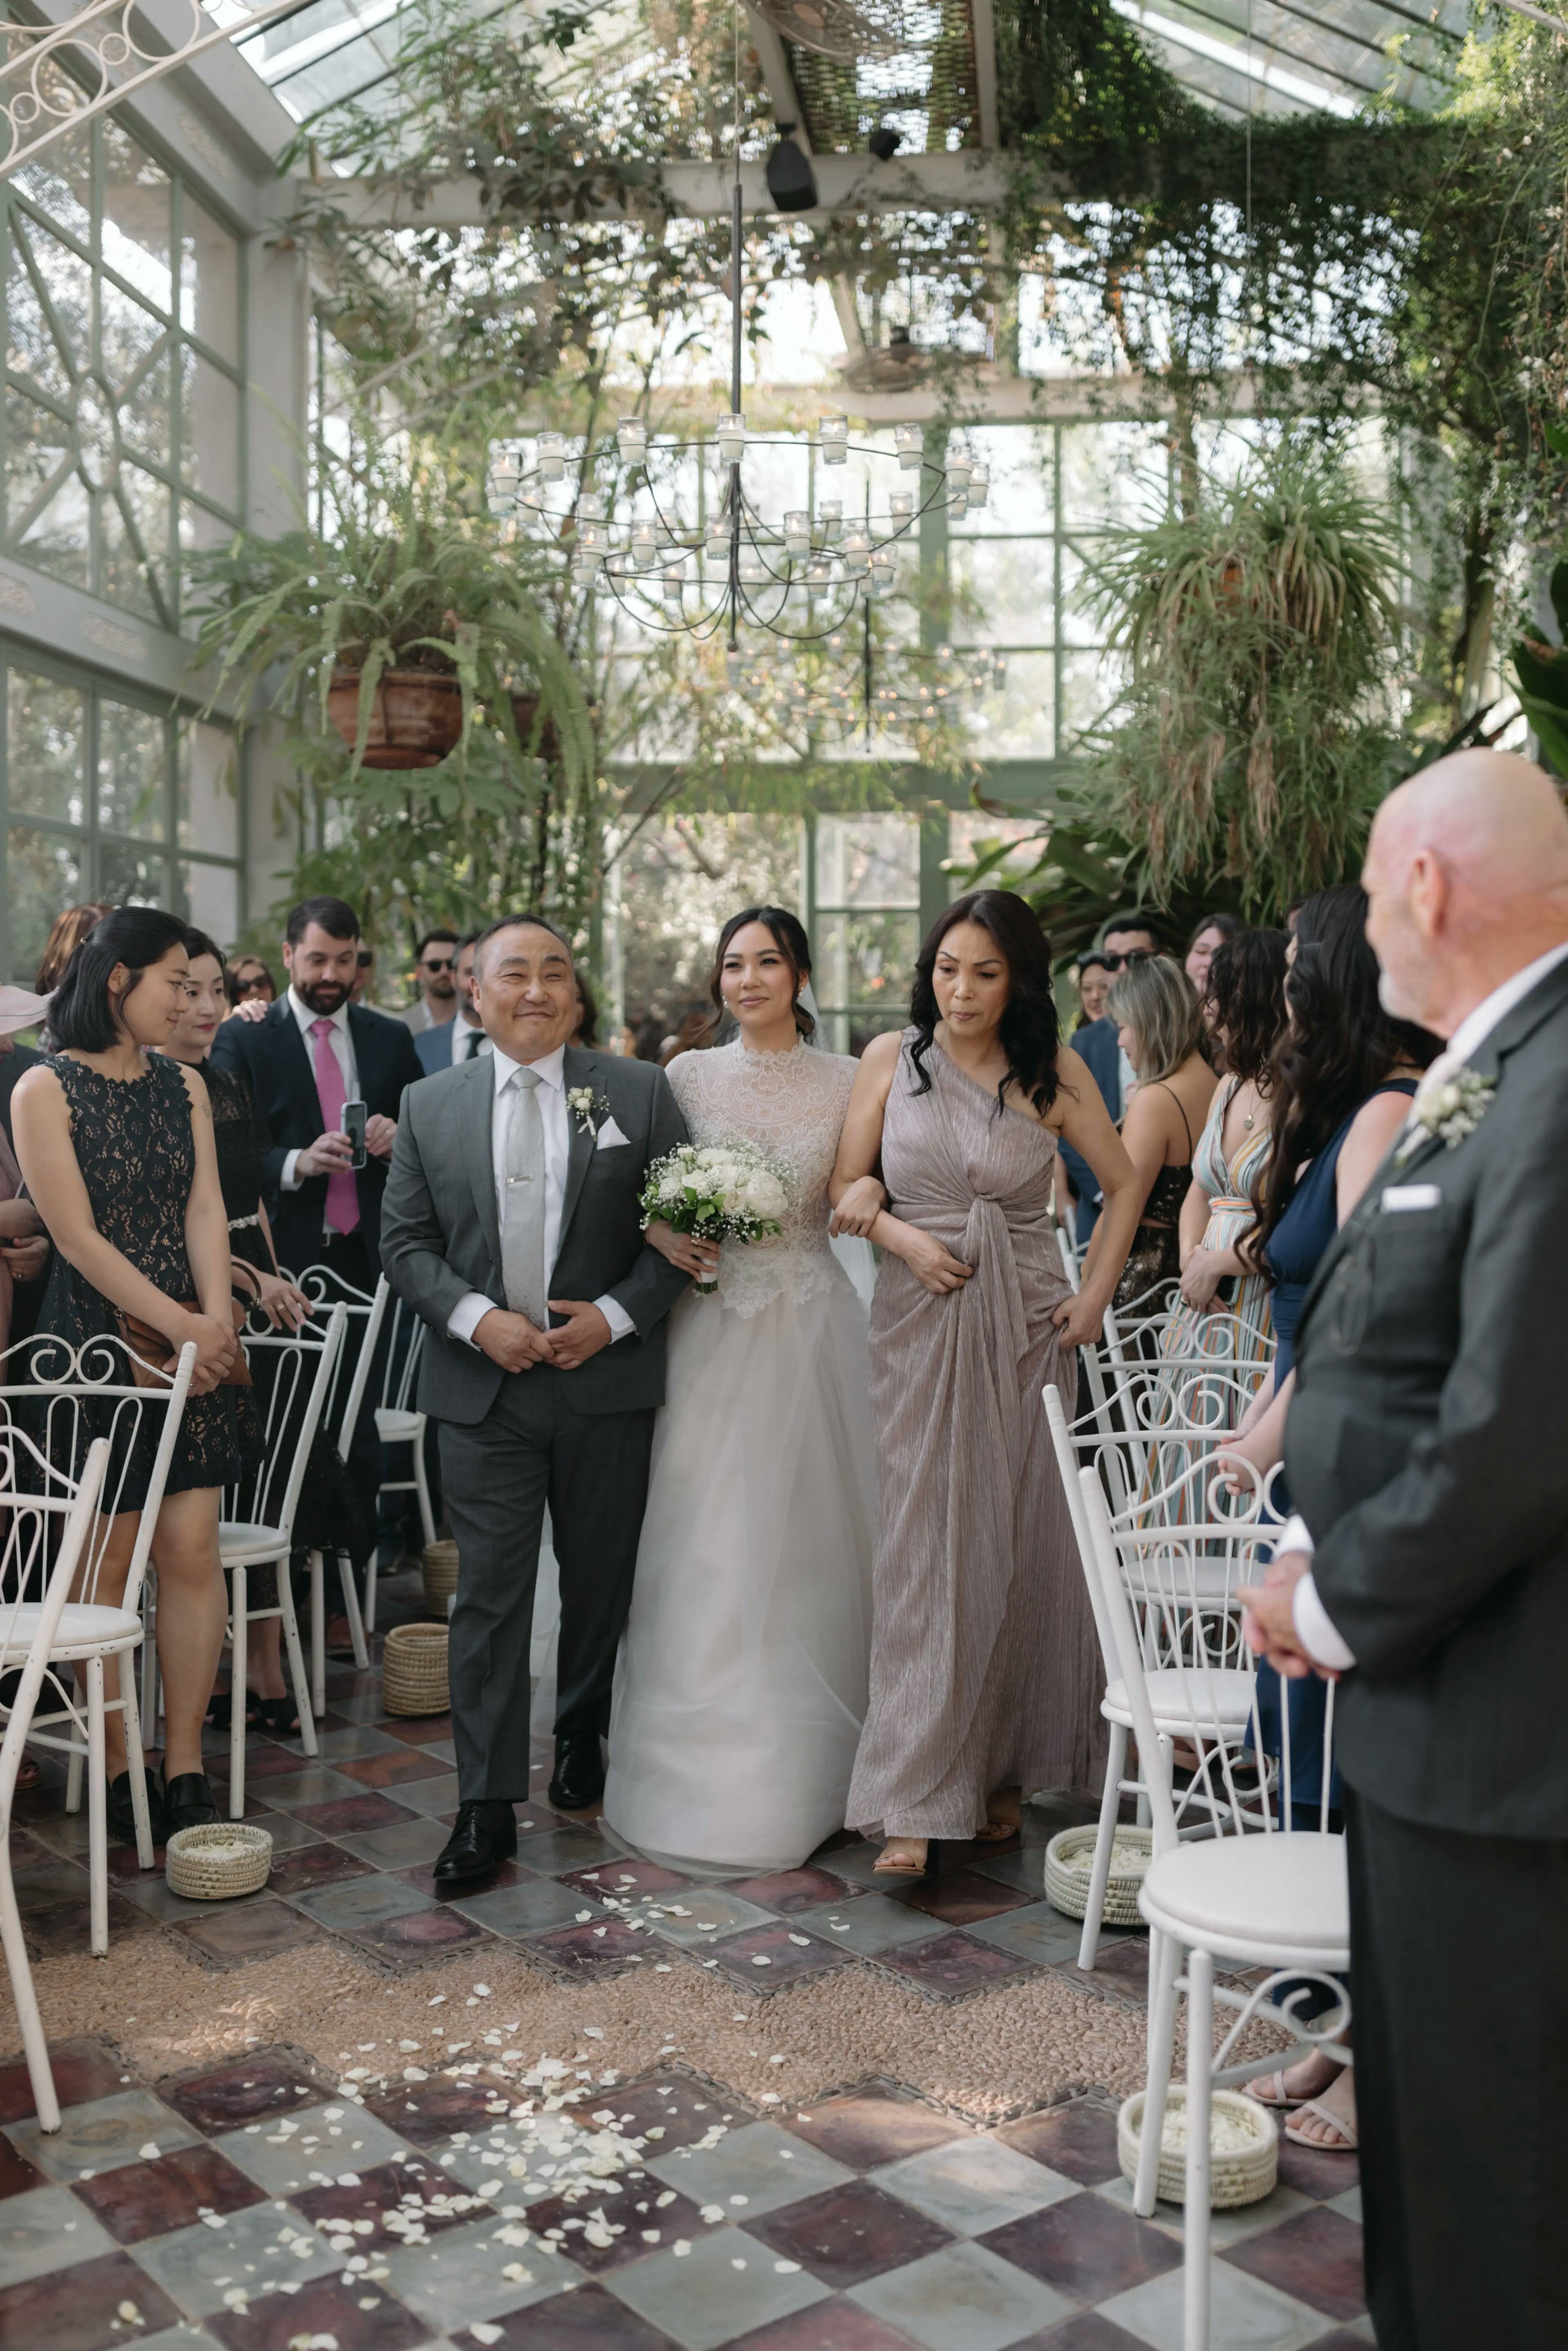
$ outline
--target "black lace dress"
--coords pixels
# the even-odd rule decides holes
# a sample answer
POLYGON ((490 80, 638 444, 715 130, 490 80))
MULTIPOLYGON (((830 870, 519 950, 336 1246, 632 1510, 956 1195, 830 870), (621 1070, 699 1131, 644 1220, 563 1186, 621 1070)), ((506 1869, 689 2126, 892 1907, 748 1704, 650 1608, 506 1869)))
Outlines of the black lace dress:
POLYGON ((217 1165, 228 1223, 231 1253, 264 1273, 276 1270, 262 1230, 260 1212, 264 1194, 267 1154, 270 1146, 270 1133, 243 1075, 202 1063, 200 1072, 207 1086, 214 1121, 217 1165))
MULTIPOLYGON (((69 1057, 50 1056, 47 1062, 67 1094, 76 1157, 98 1231, 166 1297, 190 1301, 195 1293, 185 1246, 184 1219, 196 1166, 189 1098, 180 1064, 152 1054, 140 1079, 114 1080, 69 1057)), ((234 1390, 221 1387, 205 1395, 188 1398, 170 1466, 166 1490, 171 1493, 226 1484, 240 1469, 234 1390)), ((53 1335, 77 1349, 97 1337, 120 1336, 120 1311, 55 1250, 34 1336, 53 1335)), ((117 1500, 120 1510, 139 1509, 144 1499, 154 1444, 152 1415, 137 1440, 117 1500)))
MULTIPOLYGON (((1164 1284, 1180 1281, 1179 1217, 1192 1180, 1189 1163, 1161 1166, 1146 1198, 1124 1270, 1113 1292, 1113 1306, 1118 1315, 1164 1284)), ((1173 1088, 1156 1081, 1176 1100, 1186 1133, 1190 1159, 1192 1138, 1186 1113, 1173 1088)), ((1156 1311, 1158 1301, 1151 1299, 1144 1312, 1156 1311)))

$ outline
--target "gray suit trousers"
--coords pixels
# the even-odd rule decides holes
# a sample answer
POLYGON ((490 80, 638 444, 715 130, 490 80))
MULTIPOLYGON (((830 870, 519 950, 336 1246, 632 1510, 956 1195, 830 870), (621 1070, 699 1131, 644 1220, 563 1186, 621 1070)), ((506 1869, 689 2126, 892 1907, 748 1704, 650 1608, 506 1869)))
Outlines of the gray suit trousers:
POLYGON ((460 1552, 459 1581, 450 1627, 449 1667, 460 1800, 528 1801, 529 1791, 529 1647, 543 1513, 548 1502, 560 1573, 561 1614, 555 1729, 608 1729, 614 1659, 628 1612, 649 1476, 654 1411, 579 1412, 570 1401, 573 1373, 537 1365, 504 1378, 490 1412, 476 1425, 440 1423, 440 1450, 446 1510, 460 1552))

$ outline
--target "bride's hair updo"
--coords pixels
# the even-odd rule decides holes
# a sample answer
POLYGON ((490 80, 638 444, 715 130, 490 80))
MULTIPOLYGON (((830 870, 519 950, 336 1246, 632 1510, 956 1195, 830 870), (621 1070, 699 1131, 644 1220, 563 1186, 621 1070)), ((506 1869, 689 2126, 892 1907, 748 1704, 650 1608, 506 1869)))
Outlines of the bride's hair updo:
POLYGON ((759 923, 768 929, 793 974, 797 993, 793 1014, 799 1034, 810 1041, 817 1031, 814 1017, 800 1001, 799 992, 811 975, 811 951, 805 929, 793 914, 779 906, 768 904, 746 908, 731 917, 723 927, 716 945, 708 988, 716 1013, 708 1035, 715 1034, 727 1009, 722 993, 721 981, 726 956, 736 935, 747 925, 759 923))
POLYGON ((944 938, 959 924, 971 923, 987 931, 1009 969, 1009 994, 998 1036, 1008 1063, 1008 1074, 998 1090, 998 1111, 1006 1108, 1006 1087, 1015 1085, 1042 1116, 1052 1105, 1059 1089, 1057 1068, 1060 1026, 1051 983, 1051 947, 1035 913, 1023 898, 1009 891, 987 888, 961 896, 943 912, 922 944, 916 961, 909 1019, 917 1034, 910 1051, 922 1092, 930 1091, 931 1080, 925 1065, 940 1016, 934 987, 935 966, 944 938))

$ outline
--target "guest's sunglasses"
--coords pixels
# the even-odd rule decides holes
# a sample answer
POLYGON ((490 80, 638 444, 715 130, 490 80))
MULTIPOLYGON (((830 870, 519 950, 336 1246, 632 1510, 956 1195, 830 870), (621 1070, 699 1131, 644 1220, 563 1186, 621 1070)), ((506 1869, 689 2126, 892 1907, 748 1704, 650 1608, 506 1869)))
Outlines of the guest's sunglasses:
POLYGON ((236 989, 236 998, 242 1000, 270 991, 270 983, 263 976, 257 975, 238 982, 236 989))
POLYGON ((455 958, 449 957, 436 959, 425 958, 421 967, 433 974, 455 969, 455 958))
POLYGON ((1124 953, 1105 953, 1102 959, 1106 969, 1114 972, 1141 961, 1151 959, 1152 950, 1133 950, 1124 953))

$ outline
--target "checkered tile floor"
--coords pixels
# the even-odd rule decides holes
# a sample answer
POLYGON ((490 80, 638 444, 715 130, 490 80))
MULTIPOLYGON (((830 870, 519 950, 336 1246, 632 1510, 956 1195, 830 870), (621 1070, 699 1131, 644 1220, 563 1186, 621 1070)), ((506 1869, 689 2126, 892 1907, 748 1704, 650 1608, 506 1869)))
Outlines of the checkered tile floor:
MULTIPOLYGON (((577 2154, 565 2160, 543 2123, 508 2119, 490 2087, 450 2077, 366 2096, 276 2049, 154 2086, 128 2074, 109 2045, 82 2041, 55 2053, 64 2129, 42 2137, 21 2064, 0 2067, 0 2351, 231 2346, 231 2351, 409 2351, 428 2345, 521 2351, 1119 2351, 1181 2344, 1179 2211, 1136 2221, 1116 2165, 1113 2106, 1088 2097, 983 2132, 886 2083, 766 2114, 677 2069, 604 2089, 604 2107, 574 2108, 577 2154)), ((228 1972, 322 1937, 340 1938, 384 1974, 508 1942, 568 1980, 658 1963, 658 1944, 688 1949, 758 1996, 836 1968, 883 1970, 939 2004, 1050 1968, 1072 1972, 1078 1930, 1039 1898, 1042 1842, 1059 1823, 1037 1809, 1015 1851, 958 1853, 936 1885, 872 1889, 873 1847, 846 1840, 797 1872, 707 1888, 626 1856, 600 1826, 519 1807, 519 1856, 491 1889, 458 1902, 435 1898, 430 1869, 457 1802, 449 1723, 387 1721, 375 1676, 335 1671, 317 1763, 289 1742, 250 1742, 246 1815, 271 1830, 277 1859, 267 1891, 222 1909, 182 1901, 118 1853, 110 1936, 173 1935, 214 1972, 214 2001, 231 1997, 228 1972)), ((1287 2148, 1270 2201, 1216 2221, 1216 2351, 1347 2351, 1372 2339, 1362 2304, 1354 2159, 1287 2148)), ((12 1863, 34 1953, 87 1949, 86 1830, 54 1785, 18 1800, 12 1863)), ((1142 2001, 1144 1943, 1114 1938, 1098 1979, 1111 1994, 1142 2001)))

